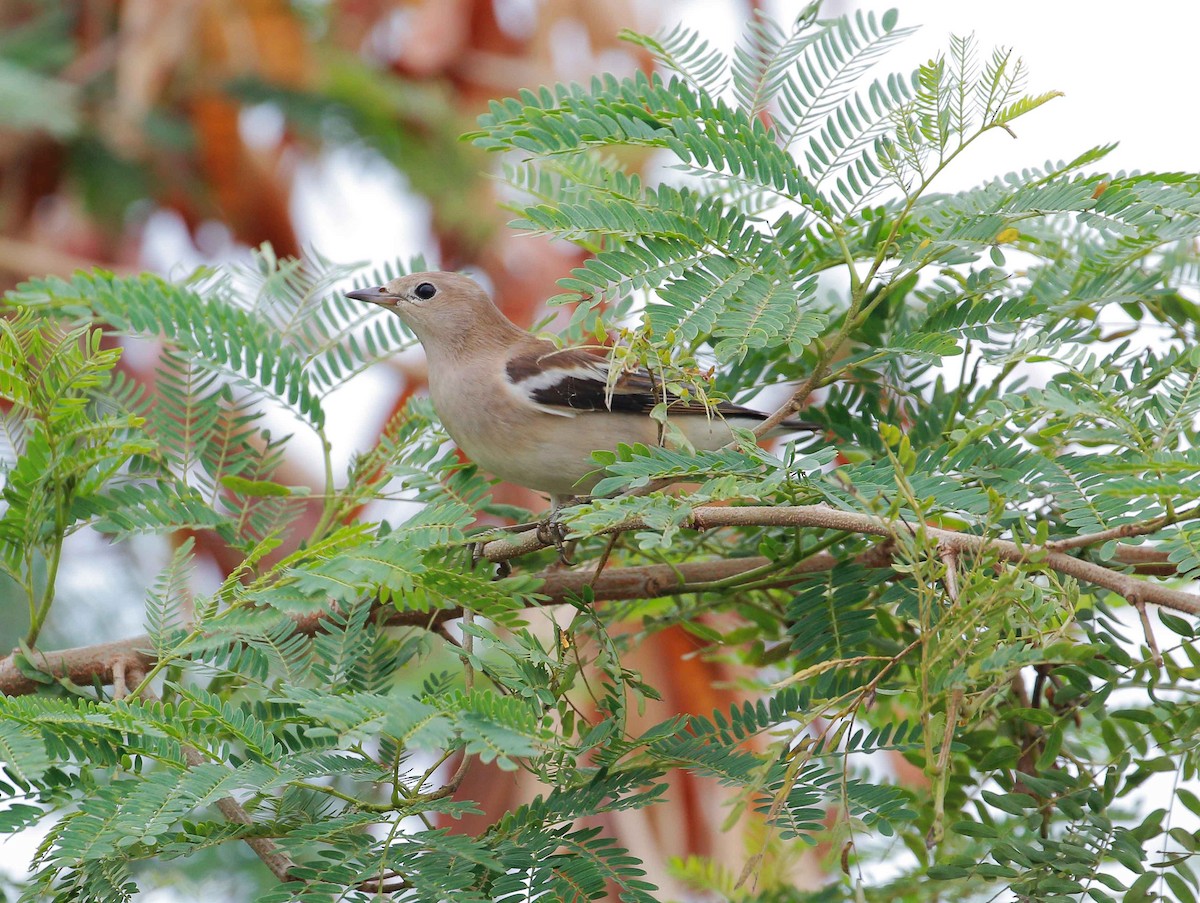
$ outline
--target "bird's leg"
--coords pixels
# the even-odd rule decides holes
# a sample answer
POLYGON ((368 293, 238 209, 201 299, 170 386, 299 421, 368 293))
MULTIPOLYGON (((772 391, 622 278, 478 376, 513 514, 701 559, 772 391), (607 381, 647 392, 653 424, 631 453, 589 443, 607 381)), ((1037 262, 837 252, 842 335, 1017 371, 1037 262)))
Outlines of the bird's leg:
POLYGON ((569 566, 571 562, 568 556, 566 537, 568 532, 566 527, 558 518, 558 513, 562 508, 575 503, 577 499, 573 496, 564 496, 551 494, 551 506, 546 518, 537 525, 537 537, 541 542, 554 545, 558 553, 559 561, 563 564, 569 566))
POLYGON ((566 528, 561 522, 548 520, 538 525, 537 530, 538 541, 548 545, 554 545, 558 553, 560 563, 569 567, 572 563, 567 554, 566 528))
MULTIPOLYGON (((480 562, 485 560, 484 549, 486 545, 494 539, 494 533, 502 531, 508 532, 510 528, 499 528, 499 530, 489 531, 483 538, 474 540, 467 544, 472 572, 480 562)), ((492 579, 503 579, 511 574, 511 565, 506 559, 496 562, 496 571, 492 579)))
MULTIPOLYGON (((472 571, 482 561, 486 560, 483 550, 490 540, 477 540, 468 544, 470 556, 470 562, 472 571)), ((502 560, 496 563, 496 571, 492 579, 496 580, 508 577, 511 573, 511 564, 506 560, 502 560)))
MULTIPOLYGON (((531 530, 536 530, 539 541, 548 544, 554 544, 559 551, 560 560, 569 563, 564 552, 565 528, 555 518, 556 511, 565 504, 574 502, 574 497, 552 497, 552 505, 549 515, 541 520, 487 528, 468 544, 472 569, 484 559, 483 548, 500 534, 522 533, 531 530)), ((512 569, 506 560, 498 563, 497 580, 510 575, 512 569)))
MULTIPOLYGON (((551 495, 551 506, 546 516, 542 520, 489 528, 468 544, 472 568, 484 559, 483 548, 499 533, 519 533, 534 529, 539 541, 547 545, 553 545, 558 552, 560 563, 570 566, 569 552, 574 543, 567 543, 567 527, 558 518, 558 512, 563 508, 576 503, 585 497, 551 495)), ((507 575, 512 571, 506 562, 499 562, 498 579, 507 575)))

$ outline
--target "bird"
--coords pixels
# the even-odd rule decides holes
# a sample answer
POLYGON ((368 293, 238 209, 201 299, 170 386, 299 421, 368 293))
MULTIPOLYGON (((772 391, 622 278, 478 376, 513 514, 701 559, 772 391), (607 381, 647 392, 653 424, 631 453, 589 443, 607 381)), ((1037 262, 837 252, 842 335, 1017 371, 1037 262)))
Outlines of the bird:
MULTIPOLYGON (((665 434, 650 412, 665 401, 668 419, 696 449, 715 450, 733 440, 732 426, 751 428, 768 417, 762 412, 726 401, 713 405, 671 394, 647 368, 623 369, 610 381, 610 361, 600 348, 561 347, 516 325, 498 309, 481 286, 468 276, 451 272, 421 272, 398 277, 382 285, 345 292, 350 299, 373 303, 398 316, 422 344, 427 358, 429 392, 442 425, 463 453, 484 470, 501 479, 549 495, 552 515, 574 498, 587 496, 603 474, 591 453, 616 450, 618 444, 656 446, 665 434)), ((821 430, 820 424, 788 418, 775 433, 821 430)))

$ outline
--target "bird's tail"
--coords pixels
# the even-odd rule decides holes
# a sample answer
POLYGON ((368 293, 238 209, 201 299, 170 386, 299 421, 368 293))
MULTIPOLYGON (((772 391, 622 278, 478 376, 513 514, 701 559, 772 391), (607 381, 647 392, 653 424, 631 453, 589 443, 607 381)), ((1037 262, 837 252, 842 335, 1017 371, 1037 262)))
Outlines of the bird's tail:
POLYGON ((775 433, 808 431, 813 432, 823 431, 826 428, 821 424, 794 418, 786 418, 771 432, 775 433))

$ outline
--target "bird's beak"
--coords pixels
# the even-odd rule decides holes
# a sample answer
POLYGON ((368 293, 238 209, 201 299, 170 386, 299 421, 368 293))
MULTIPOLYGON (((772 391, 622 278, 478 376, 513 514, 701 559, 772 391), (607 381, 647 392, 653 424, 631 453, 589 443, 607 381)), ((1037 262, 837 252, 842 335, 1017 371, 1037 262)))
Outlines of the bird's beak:
POLYGON ((377 286, 346 292, 346 296, 351 299, 373 303, 386 307, 394 306, 397 296, 388 292, 385 286, 377 286))

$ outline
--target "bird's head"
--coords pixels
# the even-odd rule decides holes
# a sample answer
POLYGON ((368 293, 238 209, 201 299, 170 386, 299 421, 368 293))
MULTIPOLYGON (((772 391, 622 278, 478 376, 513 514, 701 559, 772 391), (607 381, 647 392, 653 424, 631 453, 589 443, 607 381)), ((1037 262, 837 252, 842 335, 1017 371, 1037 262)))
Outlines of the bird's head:
POLYGON ((376 304, 398 315, 424 345, 428 353, 453 352, 469 345, 474 338, 517 329, 496 307, 481 287, 467 276, 449 272, 422 272, 399 277, 383 285, 347 292, 347 297, 376 304))

